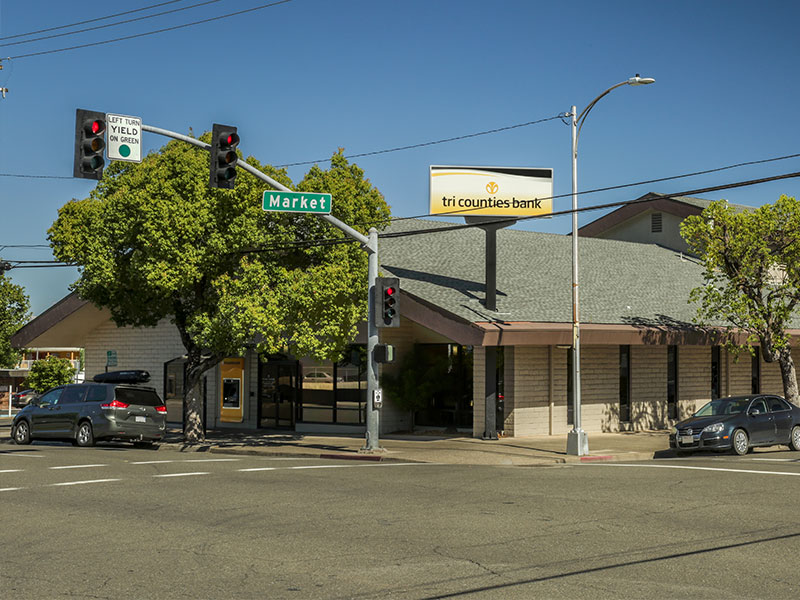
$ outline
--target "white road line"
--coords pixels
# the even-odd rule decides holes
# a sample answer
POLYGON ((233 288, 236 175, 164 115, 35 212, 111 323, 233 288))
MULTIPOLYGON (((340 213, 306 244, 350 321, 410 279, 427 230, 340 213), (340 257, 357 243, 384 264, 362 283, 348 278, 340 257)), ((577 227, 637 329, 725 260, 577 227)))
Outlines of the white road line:
POLYGON ((206 475, 211 474, 208 472, 188 472, 184 473, 162 474, 157 475, 153 475, 153 477, 158 478, 178 477, 191 476, 202 475, 206 475))
POLYGON ((67 482, 57 483, 48 485, 49 487, 64 486, 69 486, 98 483, 111 482, 121 481, 121 479, 101 479, 97 480, 88 480, 67 482))
POLYGON ((753 458, 749 460, 755 461, 774 462, 800 462, 798 459, 780 458, 753 458))
POLYGON ((16 487, 12 487, 8 488, 0 488, 0 492, 13 491, 15 491, 24 489, 26 488, 16 487))
POLYGON ((47 467, 52 470, 75 469, 86 468, 105 467, 109 465, 105 464, 86 464, 84 465, 73 465, 59 466, 47 467))
POLYGON ((278 467, 262 467, 260 468, 248 468, 238 469, 239 472, 248 472, 267 471, 271 471, 281 469, 278 467))
POLYGON ((191 459, 179 461, 185 463, 196 463, 217 462, 237 462, 241 460, 237 458, 216 458, 214 459, 191 459))
POLYGON ((139 465, 160 464, 166 464, 175 462, 177 461, 171 460, 153 460, 151 461, 141 461, 131 462, 130 464, 135 465, 139 465))
POLYGON ((322 465, 310 465, 283 467, 270 467, 250 468, 238 469, 239 472, 273 471, 280 470, 304 470, 323 469, 346 468, 386 467, 401 466, 410 466, 435 465, 440 463, 415 463, 400 463, 344 464, 322 465))
POLYGON ((0 473, 8 473, 23 472, 23 470, 21 469, 7 469, 5 470, 0 470, 0 473))
POLYGON ((11 457, 15 457, 19 456, 24 457, 28 457, 43 458, 46 456, 39 454, 30 454, 19 452, 5 452, 2 454, 11 457))
POLYGON ((772 475, 795 476, 800 476, 800 472, 760 471, 762 470, 740 469, 691 466, 679 465, 661 465, 639 464, 609 463, 597 464, 591 465, 581 465, 584 466, 623 467, 636 468, 657 468, 674 469, 693 470, 706 471, 727 472, 749 474, 772 475))

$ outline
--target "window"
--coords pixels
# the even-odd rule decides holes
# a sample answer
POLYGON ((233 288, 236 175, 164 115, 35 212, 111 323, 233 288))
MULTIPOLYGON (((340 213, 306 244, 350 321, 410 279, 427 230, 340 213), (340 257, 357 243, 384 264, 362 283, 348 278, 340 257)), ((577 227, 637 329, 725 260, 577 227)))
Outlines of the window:
POLYGON ((630 345, 620 345, 619 376, 620 381, 619 396, 619 417, 621 422, 630 422, 631 418, 630 409, 631 381, 630 374, 630 345))
POLYGON ((658 233, 662 232, 662 213, 651 213, 651 233, 658 233))
POLYGON ((56 404, 64 389, 63 387, 59 387, 50 391, 45 394, 38 400, 41 405, 56 404))
POLYGON ((790 410, 790 406, 782 399, 777 397, 768 397, 767 400, 768 405, 771 412, 781 412, 790 410))
POLYGON ((322 361, 304 358, 300 361, 302 389, 300 420, 305 422, 334 423, 357 425, 366 423, 366 392, 367 388, 366 373, 366 346, 353 344, 347 348, 338 362, 322 361))
POLYGON ((86 393, 86 388, 89 386, 81 385, 72 385, 66 387, 58 400, 57 404, 70 404, 82 402, 86 393))
POLYGON ((674 345, 669 345, 667 351, 667 398, 668 418, 673 419, 677 419, 678 383, 678 348, 674 345))
POLYGON ((751 368, 751 393, 756 394, 760 393, 760 357, 758 349, 756 349, 755 353, 752 357, 751 368))
POLYGON ((86 398, 86 402, 90 402, 105 401, 107 396, 106 391, 106 386, 100 385, 91 385, 86 398))
POLYGON ((713 346, 711 350, 711 398, 715 399, 720 397, 720 346, 713 346))
POLYGON ((764 399, 760 398, 753 401, 748 414, 766 414, 767 410, 766 405, 764 399))

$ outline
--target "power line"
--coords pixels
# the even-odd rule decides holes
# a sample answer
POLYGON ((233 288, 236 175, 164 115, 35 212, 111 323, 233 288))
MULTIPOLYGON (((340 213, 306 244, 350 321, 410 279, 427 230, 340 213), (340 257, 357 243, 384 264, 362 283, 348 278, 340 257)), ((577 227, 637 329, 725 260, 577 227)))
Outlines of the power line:
MULTIPOLYGON (((555 116, 527 122, 479 132, 432 141, 387 149, 343 156, 347 159, 357 158, 376 155, 429 146, 481 136, 528 126, 562 118, 564 113, 555 116)), ((317 160, 296 162, 278 165, 275 165, 276 168, 282 168, 314 164, 321 162, 330 162, 331 158, 317 160)))
POLYGON ((15 60, 19 59, 62 52, 101 45, 153 35, 215 21, 268 8, 294 1, 292 0, 277 0, 273 2, 248 9, 243 10, 193 22, 142 33, 96 42, 77 45, 63 48, 30 53, 7 58, 10 60, 15 60))
POLYGON ((107 24, 61 33, 8 43, 0 43, 0 47, 17 45, 61 37, 83 33, 90 31, 112 27, 120 25, 144 20, 169 14, 179 12, 222 1, 223 0, 207 0, 200 3, 188 6, 134 18, 107 24))
MULTIPOLYGON (((709 174, 742 167, 768 163, 800 157, 800 153, 783 156, 743 162, 716 168, 677 175, 658 178, 630 183, 591 189, 578 192, 577 195, 582 196, 602 192, 628 188, 691 177, 709 174)), ((440 214, 437 216, 458 216, 464 213, 469 213, 474 211, 474 209, 463 209, 440 214)), ((573 193, 566 193, 547 197, 537 198, 540 200, 552 200, 571 197, 573 193)), ((393 218, 391 222, 427 217, 432 215, 426 214, 415 216, 393 218)))
MULTIPOLYGON (((579 208, 575 210, 571 209, 553 212, 545 215, 537 215, 522 217, 499 217, 495 220, 479 223, 458 225, 420 230, 379 234, 379 238, 384 239, 404 237, 408 236, 459 230, 496 224, 502 224, 511 221, 520 221, 552 217, 592 211, 601 210, 652 201, 652 197, 646 197, 641 198, 579 208)), ((659 199, 665 199, 688 196, 714 191, 737 188, 786 179, 800 177, 800 172, 793 172, 769 177, 695 189, 671 194, 659 194, 659 199)))
POLYGON ((167 1, 133 10, 117 13, 110 15, 77 22, 24 33, 0 37, 0 40, 15 39, 15 38, 38 34, 90 23, 130 14, 184 1, 185 0, 170 0, 167 1))

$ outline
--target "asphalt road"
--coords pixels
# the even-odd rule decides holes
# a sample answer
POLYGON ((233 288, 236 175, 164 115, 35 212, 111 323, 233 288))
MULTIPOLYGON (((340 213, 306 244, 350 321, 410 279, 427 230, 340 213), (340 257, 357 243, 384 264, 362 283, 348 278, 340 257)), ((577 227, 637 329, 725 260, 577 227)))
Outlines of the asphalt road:
POLYGON ((745 457, 696 456, 686 459, 544 467, 487 467, 294 459, 138 450, 120 445, 83 449, 53 443, 22 447, 0 444, 0 504, 2 561, 0 598, 321 598, 681 598, 686 597, 795 598, 800 585, 797 567, 800 527, 796 500, 800 483, 800 460, 789 452, 763 452, 745 457))

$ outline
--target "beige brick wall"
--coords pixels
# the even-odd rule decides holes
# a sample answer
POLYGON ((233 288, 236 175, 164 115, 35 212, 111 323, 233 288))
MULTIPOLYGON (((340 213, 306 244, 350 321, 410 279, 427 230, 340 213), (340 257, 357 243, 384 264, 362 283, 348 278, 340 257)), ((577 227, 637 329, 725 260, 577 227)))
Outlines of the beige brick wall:
POLYGON ((505 416, 503 425, 498 424, 498 429, 504 430, 507 435, 520 436, 548 434, 550 430, 550 386, 549 375, 550 349, 545 346, 528 346, 524 347, 505 347, 505 416))
POLYGON ((485 418, 485 375, 486 353, 484 347, 475 347, 473 355, 473 437, 481 438, 484 432, 485 418))
POLYGON ((94 375, 105 371, 107 351, 116 350, 118 364, 114 367, 109 367, 109 370, 142 369, 147 370, 151 376, 150 384, 162 397, 164 392, 164 363, 172 359, 182 356, 185 352, 177 329, 167 320, 162 320, 157 327, 149 328, 117 327, 113 322, 109 321, 96 328, 87 337, 85 351, 85 371, 87 380, 91 380, 94 375))
POLYGON ((651 429, 662 429, 668 426, 667 385, 667 358, 668 350, 666 346, 631 346, 631 397, 630 426, 626 427, 634 430, 651 429))

